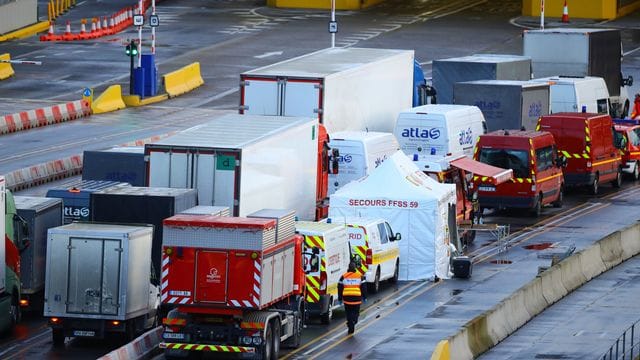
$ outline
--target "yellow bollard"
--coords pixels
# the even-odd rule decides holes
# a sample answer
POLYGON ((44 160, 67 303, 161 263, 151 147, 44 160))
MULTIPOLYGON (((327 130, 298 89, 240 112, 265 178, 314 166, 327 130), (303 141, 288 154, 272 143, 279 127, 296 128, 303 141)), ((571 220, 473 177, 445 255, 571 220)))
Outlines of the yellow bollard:
POLYGON ((61 9, 60 4, 60 0, 55 0, 56 2, 56 12, 57 16, 60 16, 61 14, 60 7, 61 9))
POLYGON ((50 23, 53 19, 52 13, 51 2, 49 2, 48 5, 48 11, 47 9, 48 15, 48 19, 50 23))

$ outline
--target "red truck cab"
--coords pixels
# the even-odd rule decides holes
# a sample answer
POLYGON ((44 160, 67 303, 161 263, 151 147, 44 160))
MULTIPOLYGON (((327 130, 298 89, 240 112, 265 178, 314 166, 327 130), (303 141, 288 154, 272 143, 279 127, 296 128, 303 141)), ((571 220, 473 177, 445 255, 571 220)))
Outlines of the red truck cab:
POLYGON ((614 134, 612 118, 606 114, 584 113, 558 113, 542 116, 538 121, 537 129, 552 133, 561 154, 567 158, 567 166, 564 172, 566 186, 588 186, 591 194, 597 194, 601 183, 611 182, 614 187, 620 187, 622 180, 622 159, 619 152, 614 143, 614 134))
POLYGON ((622 157, 622 171, 630 175, 633 180, 637 180, 640 179, 640 120, 622 119, 614 119, 614 143, 619 145, 620 152, 622 157))
POLYGON ((532 210, 533 215, 539 216, 544 205, 551 204, 555 207, 562 207, 564 184, 562 165, 563 158, 558 156, 556 144, 551 133, 543 131, 498 130, 480 136, 474 151, 474 159, 493 166, 513 170, 513 178, 509 181, 496 185, 490 184, 483 178, 477 178, 476 183, 480 208, 502 209, 507 208, 524 208, 532 210))

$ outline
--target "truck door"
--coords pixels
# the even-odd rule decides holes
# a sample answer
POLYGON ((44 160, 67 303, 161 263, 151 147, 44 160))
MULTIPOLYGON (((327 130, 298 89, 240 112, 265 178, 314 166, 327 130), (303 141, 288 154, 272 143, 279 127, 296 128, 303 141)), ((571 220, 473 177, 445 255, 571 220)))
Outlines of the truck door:
POLYGON ((241 84, 241 114, 268 115, 280 115, 279 102, 279 83, 276 79, 250 78, 244 78, 241 84))
POLYGON ((295 116, 317 118, 321 121, 321 111, 322 103, 320 81, 304 80, 294 80, 288 79, 283 87, 282 100, 283 98, 283 107, 281 115, 286 116, 295 116))
POLYGON ((122 249, 120 240, 112 239, 78 238, 71 238, 69 242, 68 284, 67 289, 67 312, 82 314, 117 315, 119 307, 119 295, 120 267, 122 249))
POLYGON ((227 284, 228 262, 228 253, 221 251, 203 251, 196 252, 196 279, 195 294, 194 298, 195 302, 226 303, 227 299, 227 284))

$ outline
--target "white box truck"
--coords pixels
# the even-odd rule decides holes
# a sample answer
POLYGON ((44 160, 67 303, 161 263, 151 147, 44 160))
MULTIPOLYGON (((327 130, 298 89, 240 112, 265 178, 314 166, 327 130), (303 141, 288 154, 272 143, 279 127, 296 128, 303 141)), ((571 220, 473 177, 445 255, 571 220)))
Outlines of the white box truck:
POLYGON ((610 101, 610 113, 613 117, 622 118, 628 115, 630 103, 627 88, 633 84, 633 77, 623 78, 621 70, 621 65, 623 54, 620 30, 616 29, 574 28, 554 28, 541 30, 525 30, 523 34, 523 54, 531 58, 533 77, 538 78, 553 76, 562 76, 583 77, 587 76, 602 77, 606 83, 610 101))
POLYGON ((103 338, 111 334, 123 334, 131 341, 140 333, 158 324, 158 312, 160 305, 160 291, 158 281, 154 279, 151 267, 152 226, 139 226, 93 223, 73 223, 49 229, 47 247, 44 316, 49 318, 54 346, 62 346, 66 337, 80 337, 103 338))
POLYGON ((327 325, 331 322, 334 310, 340 306, 338 302, 338 283, 341 276, 347 272, 349 263, 351 259, 351 251, 347 231, 347 227, 343 224, 320 222, 296 221, 295 226, 296 232, 304 237, 303 251, 307 259, 313 259, 316 254, 320 262, 310 263, 306 275, 306 312, 315 315, 319 315, 322 323, 327 325))
POLYGON ((332 149, 337 149, 339 154, 338 161, 339 173, 329 173, 329 196, 337 190, 348 183, 361 178, 367 175, 374 169, 390 156, 399 150, 398 142, 392 133, 378 132, 354 131, 342 131, 331 134, 329 145, 332 149))
POLYGON ((318 123, 316 119, 275 116, 262 116, 230 114, 207 123, 183 131, 154 143, 146 145, 145 152, 149 160, 148 186, 198 189, 198 205, 228 206, 233 216, 243 216, 267 207, 271 208, 294 209, 301 219, 310 220, 315 219, 316 195, 316 183, 318 159, 318 123))
POLYGON ((611 109, 610 98, 606 83, 603 78, 586 76, 582 77, 554 76, 553 77, 539 78, 532 80, 532 82, 548 83, 549 87, 549 113, 570 112, 585 112, 614 115, 610 112, 611 109))
POLYGON ((242 73, 240 77, 240 113, 260 115, 300 116, 317 118, 326 128, 329 134, 344 130, 363 130, 391 132, 398 112, 412 106, 414 54, 414 50, 401 50, 354 48, 329 48, 242 73))

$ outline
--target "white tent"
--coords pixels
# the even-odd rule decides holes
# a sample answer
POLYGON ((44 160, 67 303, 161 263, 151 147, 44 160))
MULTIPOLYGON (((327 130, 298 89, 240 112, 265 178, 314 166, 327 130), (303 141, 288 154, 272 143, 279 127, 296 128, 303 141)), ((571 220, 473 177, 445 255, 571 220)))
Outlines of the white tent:
POLYGON ((440 278, 448 278, 449 268, 449 237, 448 220, 449 204, 455 204, 455 185, 439 183, 425 175, 403 152, 398 151, 374 170, 366 177, 348 184, 330 196, 330 204, 329 217, 335 218, 346 217, 367 217, 382 218, 388 221, 394 232, 399 232, 403 238, 398 242, 400 250, 400 268, 399 275, 401 280, 418 280, 433 279, 434 275, 440 278))

